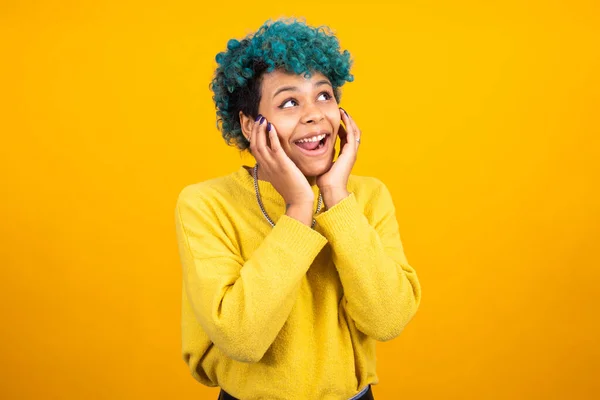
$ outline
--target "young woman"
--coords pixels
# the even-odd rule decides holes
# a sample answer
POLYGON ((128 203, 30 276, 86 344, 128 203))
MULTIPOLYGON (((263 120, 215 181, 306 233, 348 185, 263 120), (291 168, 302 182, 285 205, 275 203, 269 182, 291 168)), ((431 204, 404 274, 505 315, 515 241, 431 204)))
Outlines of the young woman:
POLYGON ((182 353, 193 377, 206 386, 221 386, 220 399, 373 399, 371 384, 377 384, 375 342, 396 338, 418 310, 422 293, 416 273, 405 258, 390 192, 379 179, 350 174, 360 148, 361 132, 352 117, 338 106, 341 86, 352 79, 349 51, 340 51, 339 42, 328 28, 315 28, 293 19, 265 23, 258 31, 240 41, 232 39, 216 58, 218 65, 212 84, 220 129, 226 142, 250 151, 256 160, 254 167, 244 165, 231 174, 186 186, 179 195, 175 211, 177 235, 183 273, 182 308, 182 353), (334 163, 335 143, 340 138, 340 153, 334 163))

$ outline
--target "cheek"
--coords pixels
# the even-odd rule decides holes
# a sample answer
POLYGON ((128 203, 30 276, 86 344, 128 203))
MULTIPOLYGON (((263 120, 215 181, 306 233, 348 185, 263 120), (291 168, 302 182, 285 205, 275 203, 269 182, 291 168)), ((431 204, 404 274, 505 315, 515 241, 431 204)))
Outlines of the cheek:
POLYGON ((341 118, 339 112, 340 111, 336 108, 337 109, 330 111, 332 112, 328 112, 327 117, 333 129, 333 133, 337 133, 341 122, 341 118))
POLYGON ((286 118, 275 118, 272 120, 268 120, 276 127, 278 136, 283 146, 284 144, 283 142, 287 143, 291 137, 293 133, 295 125, 294 121, 290 119, 286 118))

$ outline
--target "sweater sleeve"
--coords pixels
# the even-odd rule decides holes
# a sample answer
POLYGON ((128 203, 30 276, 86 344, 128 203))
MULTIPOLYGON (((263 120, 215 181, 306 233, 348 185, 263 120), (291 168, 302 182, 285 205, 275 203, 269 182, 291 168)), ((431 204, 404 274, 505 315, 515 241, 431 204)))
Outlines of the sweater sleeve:
POLYGON ((182 267, 184 288, 197 320, 212 342, 228 357, 243 362, 259 362, 275 339, 288 317, 298 296, 301 281, 314 259, 327 242, 323 236, 300 222, 286 215, 281 216, 276 225, 246 261, 241 257, 236 237, 243 236, 245 232, 237 232, 234 237, 228 237, 219 221, 227 216, 217 214, 216 207, 201 196, 179 195, 175 211, 176 231, 182 267))
POLYGON ((369 219, 364 215, 353 193, 320 215, 316 219, 332 248, 333 261, 337 268, 344 291, 345 309, 359 330, 378 341, 388 341, 398 336, 417 311, 421 297, 421 288, 415 271, 408 263, 403 250, 393 202, 388 189, 382 182, 375 180, 380 184, 364 210, 370 215, 369 219))

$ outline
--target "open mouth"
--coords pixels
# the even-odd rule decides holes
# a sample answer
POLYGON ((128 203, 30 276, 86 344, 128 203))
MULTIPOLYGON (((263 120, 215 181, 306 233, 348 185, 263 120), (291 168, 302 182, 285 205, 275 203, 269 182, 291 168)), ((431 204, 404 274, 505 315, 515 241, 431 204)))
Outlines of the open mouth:
POLYGON ((331 134, 322 134, 315 137, 308 141, 298 141, 294 143, 302 152, 308 155, 313 156, 320 155, 326 152, 331 134))

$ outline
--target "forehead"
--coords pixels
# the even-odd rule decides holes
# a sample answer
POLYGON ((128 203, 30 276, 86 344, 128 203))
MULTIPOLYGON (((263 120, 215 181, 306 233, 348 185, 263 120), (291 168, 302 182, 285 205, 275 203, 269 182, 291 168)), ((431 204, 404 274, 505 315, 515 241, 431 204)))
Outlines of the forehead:
POLYGON ((284 86, 296 87, 300 90, 310 90, 319 82, 324 80, 328 82, 330 81, 326 76, 319 72, 313 72, 310 78, 308 78, 301 74, 290 73, 279 70, 275 70, 264 74, 262 78, 262 90, 263 94, 266 94, 274 92, 281 87, 284 86))

